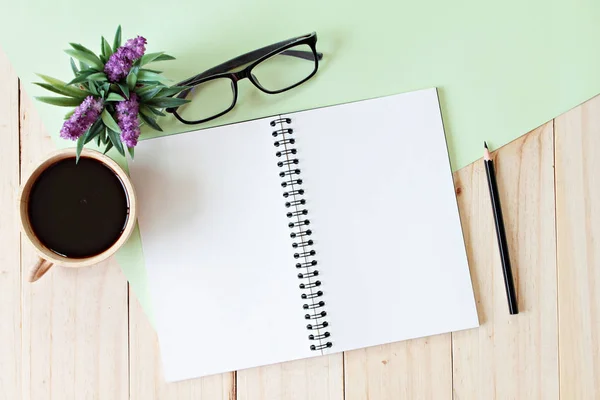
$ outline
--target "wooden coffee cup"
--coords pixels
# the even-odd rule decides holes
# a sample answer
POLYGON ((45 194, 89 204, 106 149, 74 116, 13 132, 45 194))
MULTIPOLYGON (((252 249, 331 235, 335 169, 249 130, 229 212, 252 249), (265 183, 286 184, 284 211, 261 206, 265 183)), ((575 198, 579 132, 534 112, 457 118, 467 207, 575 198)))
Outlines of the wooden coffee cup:
POLYGON ((29 177, 21 189, 19 197, 19 210, 21 229, 24 235, 33 246, 39 257, 29 276, 29 281, 34 282, 40 278, 54 265, 76 268, 94 265, 103 261, 112 255, 127 241, 135 227, 137 215, 136 198, 133 186, 127 174, 115 161, 99 152, 86 149, 82 151, 81 156, 94 159, 110 169, 121 181, 128 200, 129 214, 121 234, 114 244, 99 254, 84 258, 71 258, 60 255, 47 248, 38 238, 33 230, 29 217, 28 207, 31 190, 38 177, 49 167, 62 160, 76 156, 76 148, 70 148, 57 151, 52 154, 37 167, 29 177))

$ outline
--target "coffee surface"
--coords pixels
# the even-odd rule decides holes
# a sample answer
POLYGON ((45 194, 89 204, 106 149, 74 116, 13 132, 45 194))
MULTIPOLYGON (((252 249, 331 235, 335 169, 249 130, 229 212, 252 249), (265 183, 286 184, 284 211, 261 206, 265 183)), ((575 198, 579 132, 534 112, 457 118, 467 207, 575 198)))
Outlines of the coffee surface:
POLYGON ((82 157, 77 165, 74 157, 59 161, 48 168, 40 175, 33 185, 29 196, 28 211, 31 226, 38 239, 49 249, 61 255, 72 258, 84 258, 99 254, 111 247, 119 238, 127 222, 129 210, 128 199, 120 178, 110 169, 95 159, 82 157))

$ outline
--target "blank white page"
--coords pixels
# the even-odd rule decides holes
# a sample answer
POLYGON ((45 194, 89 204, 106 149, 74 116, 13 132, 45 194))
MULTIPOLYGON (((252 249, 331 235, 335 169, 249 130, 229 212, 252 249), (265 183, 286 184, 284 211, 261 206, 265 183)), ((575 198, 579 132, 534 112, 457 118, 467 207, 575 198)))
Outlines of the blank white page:
POLYGON ((291 114, 292 123, 310 221, 322 285, 332 343, 330 353, 475 327, 478 321, 436 90, 431 89, 291 114))
POLYGON ((143 141, 137 146, 135 159, 130 165, 131 175, 138 195, 140 228, 152 302, 166 379, 173 381, 291 360, 316 355, 309 350, 304 317, 290 242, 272 135, 269 118, 249 122, 143 141))

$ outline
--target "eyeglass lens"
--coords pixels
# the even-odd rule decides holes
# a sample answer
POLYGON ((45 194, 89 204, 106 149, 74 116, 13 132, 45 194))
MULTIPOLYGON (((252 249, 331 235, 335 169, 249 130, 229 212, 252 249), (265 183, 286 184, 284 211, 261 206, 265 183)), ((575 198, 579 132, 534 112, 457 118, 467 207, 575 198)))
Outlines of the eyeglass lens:
POLYGON ((311 47, 306 44, 302 44, 285 50, 270 57, 260 63, 253 68, 251 72, 258 84, 268 91, 278 91, 287 89, 301 82, 310 76, 316 70, 316 64, 314 55, 311 47))
MULTIPOLYGON (((266 91, 275 92, 285 90, 309 78, 317 68, 317 62, 313 51, 309 45, 302 44, 282 51, 264 60, 252 68, 251 73, 255 81, 266 91)), ((228 110, 235 101, 235 90, 233 81, 227 77, 220 77, 195 85, 184 98, 191 101, 177 108, 177 112, 182 119, 189 121, 198 121, 211 118, 228 110)))
POLYGON ((231 107, 235 99, 234 84, 230 78, 216 78, 194 86, 185 98, 191 101, 179 107, 177 111, 181 118, 191 121, 207 119, 223 112, 231 107))

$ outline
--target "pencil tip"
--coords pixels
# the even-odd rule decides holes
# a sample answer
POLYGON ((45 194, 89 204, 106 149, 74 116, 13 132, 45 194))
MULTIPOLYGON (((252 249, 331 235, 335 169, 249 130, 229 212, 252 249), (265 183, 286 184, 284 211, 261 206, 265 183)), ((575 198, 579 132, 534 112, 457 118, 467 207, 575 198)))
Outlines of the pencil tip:
POLYGON ((485 161, 489 161, 491 160, 491 156, 486 142, 484 142, 484 159, 485 161))

